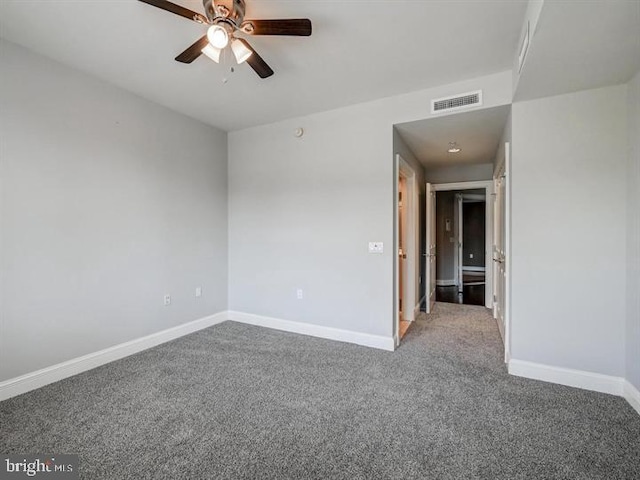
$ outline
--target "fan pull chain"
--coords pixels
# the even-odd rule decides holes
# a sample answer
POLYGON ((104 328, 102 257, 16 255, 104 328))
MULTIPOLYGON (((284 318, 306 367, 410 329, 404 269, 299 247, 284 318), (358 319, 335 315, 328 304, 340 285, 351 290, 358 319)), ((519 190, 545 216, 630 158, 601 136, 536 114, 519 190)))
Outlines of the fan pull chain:
MULTIPOLYGON (((222 62, 221 62, 224 68, 226 69, 227 65, 227 49, 222 50, 222 62)), ((229 76, 225 76, 221 79, 223 84, 227 84, 229 80, 229 76)), ((230 75, 231 74, 235 73, 235 69, 232 65, 229 70, 230 75)))

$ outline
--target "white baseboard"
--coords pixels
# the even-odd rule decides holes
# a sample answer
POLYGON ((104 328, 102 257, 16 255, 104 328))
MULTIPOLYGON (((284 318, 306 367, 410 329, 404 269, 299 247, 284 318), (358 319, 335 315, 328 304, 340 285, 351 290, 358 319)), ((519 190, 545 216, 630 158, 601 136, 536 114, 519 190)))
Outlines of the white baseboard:
POLYGON ((624 396, 623 386, 625 381, 624 378, 578 370, 552 366, 514 359, 510 359, 508 366, 508 372, 512 375, 569 386, 598 392, 611 394, 619 396, 624 396))
POLYGON ((462 268, 463 272, 470 272, 468 273, 475 272, 480 272, 484 273, 486 270, 484 266, 463 266, 462 268))
POLYGON ((425 300, 426 299, 426 295, 424 295, 416 305, 414 308, 414 320, 419 315, 420 311, 420 307, 425 300))
POLYGON ((242 323, 264 327, 321 338, 340 341, 370 347, 391 351, 395 350, 395 340, 393 336, 387 337, 316 325, 292 321, 235 311, 228 311, 228 319, 242 323))
POLYGON ((456 279, 445 279, 443 280, 436 280, 436 285, 439 286, 456 286, 457 284, 456 279))
POLYGON ((79 357, 14 378, 0 383, 0 401, 13 397, 103 365, 203 329, 227 321, 227 312, 221 312, 216 314, 174 327, 146 336, 79 357))
POLYGON ((504 326, 503 324, 498 317, 494 317, 502 340, 504 346, 505 341, 505 337, 504 326))
POLYGON ((640 391, 633 386, 628 380, 625 379, 623 389, 624 397, 636 411, 640 415, 640 391))

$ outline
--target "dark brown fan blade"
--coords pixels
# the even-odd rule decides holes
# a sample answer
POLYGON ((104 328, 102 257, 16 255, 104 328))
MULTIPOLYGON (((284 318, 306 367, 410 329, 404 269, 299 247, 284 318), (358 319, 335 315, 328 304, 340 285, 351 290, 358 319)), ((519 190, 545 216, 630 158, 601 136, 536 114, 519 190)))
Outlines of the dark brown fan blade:
POLYGON ((276 35, 299 36, 310 36, 312 32, 312 25, 310 19, 284 19, 280 20, 247 20, 242 23, 241 28, 245 33, 253 35, 276 35))
POLYGON ((273 75, 275 73, 271 68, 260 56, 251 46, 246 40, 239 38, 237 39, 244 44, 252 53, 252 54, 246 61, 262 79, 267 78, 273 75))
POLYGON ((198 13, 188 9, 165 0, 139 0, 139 1, 156 7, 170 12, 183 17, 194 21, 198 23, 208 23, 206 17, 198 13))
POLYGON ((208 44, 208 40, 206 35, 202 37, 189 47, 183 52, 175 58, 176 61, 189 64, 198 58, 201 54, 204 47, 208 44))

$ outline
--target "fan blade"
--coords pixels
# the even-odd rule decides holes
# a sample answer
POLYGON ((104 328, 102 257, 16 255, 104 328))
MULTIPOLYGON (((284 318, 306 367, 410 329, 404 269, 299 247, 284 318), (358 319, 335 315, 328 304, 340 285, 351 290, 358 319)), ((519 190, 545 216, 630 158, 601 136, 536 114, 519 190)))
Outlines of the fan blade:
POLYGON ((260 56, 251 46, 246 40, 239 38, 237 39, 244 44, 252 53, 252 54, 246 61, 262 79, 267 78, 273 75, 275 73, 271 68, 260 56))
POLYGON ((312 25, 310 19, 284 19, 280 20, 247 20, 243 22, 240 28, 245 33, 253 35, 277 35, 300 36, 310 36, 312 32, 312 25))
POLYGON ((209 23, 206 17, 198 13, 188 9, 165 0, 139 0, 139 1, 156 7, 170 12, 183 17, 194 21, 198 23, 209 23))
POLYGON ((208 44, 208 39, 206 35, 202 37, 189 47, 183 52, 174 59, 179 62, 190 64, 200 56, 204 47, 208 44))

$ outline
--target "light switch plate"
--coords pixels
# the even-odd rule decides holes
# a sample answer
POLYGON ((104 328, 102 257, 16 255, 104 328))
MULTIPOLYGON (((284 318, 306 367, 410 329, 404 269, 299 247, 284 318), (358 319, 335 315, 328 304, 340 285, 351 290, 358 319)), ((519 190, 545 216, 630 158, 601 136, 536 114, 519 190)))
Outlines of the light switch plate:
POLYGON ((382 254, 384 250, 383 242, 369 242, 369 246, 368 249, 369 253, 380 254, 382 254))

